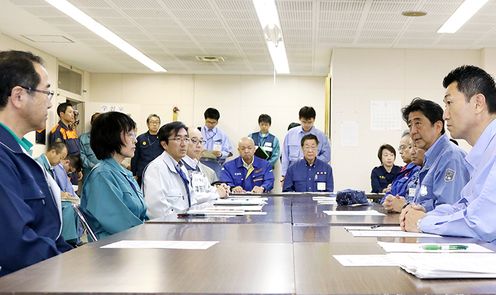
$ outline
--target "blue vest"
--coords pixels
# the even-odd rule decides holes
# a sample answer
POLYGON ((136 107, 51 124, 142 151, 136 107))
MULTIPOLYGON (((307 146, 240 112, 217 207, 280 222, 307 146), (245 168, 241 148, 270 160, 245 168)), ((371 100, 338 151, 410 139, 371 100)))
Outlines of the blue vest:
POLYGON ((273 146, 274 148, 274 142, 275 136, 270 133, 265 137, 260 136, 260 132, 254 132, 256 133, 252 133, 250 137, 252 138, 255 144, 255 145, 260 147, 268 154, 269 158, 272 156, 273 146), (272 149, 269 151, 265 149, 267 143, 270 143, 269 147, 272 149))

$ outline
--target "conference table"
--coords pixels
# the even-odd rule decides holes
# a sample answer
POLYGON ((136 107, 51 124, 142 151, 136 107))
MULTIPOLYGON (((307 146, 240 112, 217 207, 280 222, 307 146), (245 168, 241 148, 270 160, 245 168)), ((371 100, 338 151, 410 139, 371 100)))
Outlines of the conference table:
MULTIPOLYGON (((102 293, 262 294, 344 294, 412 293, 496 293, 496 280, 484 279, 421 280, 396 267, 344 267, 332 256, 343 254, 385 254, 376 241, 405 242, 422 242, 426 238, 393 238, 353 237, 345 228, 347 220, 320 215, 325 210, 383 210, 376 204, 364 207, 343 207, 335 205, 318 205, 310 195, 269 196, 266 218, 252 219, 241 217, 235 222, 229 218, 181 218, 151 221, 93 243, 86 245, 0 278, 0 293, 77 293, 81 294, 102 293), (214 241, 218 243, 206 249, 112 249, 100 247, 126 240, 135 241, 214 241), (281 216, 269 216, 277 213, 281 216)), ((349 225, 378 225, 386 227, 398 224, 398 215, 391 217, 387 215, 370 220, 367 216, 353 216, 349 225)), ((452 238, 428 238, 435 242, 475 242, 469 239, 452 238)))

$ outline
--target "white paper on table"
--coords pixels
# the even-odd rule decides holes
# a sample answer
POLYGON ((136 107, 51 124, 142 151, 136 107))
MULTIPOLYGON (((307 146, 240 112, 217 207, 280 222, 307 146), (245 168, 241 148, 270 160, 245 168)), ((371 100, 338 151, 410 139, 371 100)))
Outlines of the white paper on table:
POLYGON ((347 216, 345 215, 354 216, 384 216, 386 215, 375 210, 367 210, 365 211, 323 211, 325 214, 333 216, 347 216))
POLYGON ((216 211, 242 211, 240 212, 247 211, 261 211, 263 207, 263 205, 245 205, 247 206, 240 205, 231 205, 233 206, 226 205, 222 205, 220 206, 216 206, 204 208, 203 210, 215 212, 216 211))
POLYGON ((344 226, 345 230, 350 231, 357 231, 361 230, 370 231, 399 231, 401 230, 400 226, 396 226, 380 225, 376 225, 372 226, 344 226))
POLYGON ((398 264, 402 268, 406 271, 420 278, 496 278, 496 254, 492 253, 402 253, 388 253, 387 256, 398 264))
POLYGON ((218 199, 213 202, 214 205, 263 205, 267 204, 267 198, 228 198, 226 199, 218 199))
POLYGON ((344 266, 397 266, 398 264, 392 259, 386 255, 333 255, 334 258, 344 266))
POLYGON ((103 248, 113 248, 136 249, 176 249, 199 250, 205 250, 218 243, 218 241, 156 241, 134 240, 123 240, 118 242, 113 243, 100 247, 103 248))
POLYGON ((389 252, 407 252, 430 253, 440 253, 444 252, 455 253, 489 253, 493 251, 477 244, 471 243, 416 243, 402 243, 386 242, 382 242, 378 241, 377 243, 382 247, 384 251, 389 252), (457 245, 463 245, 468 247, 467 249, 459 250, 450 250, 446 249, 438 250, 427 250, 423 249, 423 246, 428 245, 433 245, 433 244, 442 246, 457 245))
POLYGON ((425 233, 405 232, 400 230, 398 231, 392 231, 372 230, 368 231, 364 230, 359 230, 357 231, 348 231, 355 237, 420 237, 442 237, 439 235, 429 234, 425 233))

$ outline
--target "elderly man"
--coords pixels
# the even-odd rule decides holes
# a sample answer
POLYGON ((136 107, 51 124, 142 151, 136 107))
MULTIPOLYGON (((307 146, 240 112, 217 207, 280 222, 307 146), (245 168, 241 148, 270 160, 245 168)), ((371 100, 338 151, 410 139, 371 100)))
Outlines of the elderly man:
POLYGON ((202 163, 200 161, 201 156, 204 149, 203 145, 205 144, 202 134, 199 130, 195 129, 188 130, 190 141, 188 146, 187 155, 183 159, 185 166, 188 171, 197 171, 202 173, 207 178, 209 183, 211 184, 218 181, 218 178, 214 171, 209 167, 202 163))
POLYGON ((310 134, 306 134, 301 140, 301 147, 303 154, 303 159, 297 161, 291 165, 287 171, 284 181, 283 186, 283 192, 332 192, 334 188, 332 168, 329 164, 317 158, 317 154, 319 142, 317 136, 310 134))
POLYGON ((220 177, 220 181, 230 186, 232 192, 237 193, 251 192, 258 193, 268 192, 273 189, 274 177, 271 164, 267 161, 254 156, 255 152, 255 145, 253 139, 246 137, 242 137, 238 144, 238 149, 240 156, 235 159, 230 161, 225 164, 221 171, 220 177))
POLYGON ((496 242, 496 204, 495 200, 496 180, 496 88, 493 78, 483 70, 474 66, 462 66, 452 71, 444 78, 443 85, 446 89, 444 118, 447 123, 447 127, 453 137, 464 139, 473 147, 465 159, 470 175, 470 180, 463 188, 457 197, 459 201, 453 205, 447 204, 438 206, 432 211, 426 214, 421 208, 413 207, 405 208, 400 216, 400 226, 407 231, 417 231, 450 236, 460 236, 474 238, 488 242, 496 242))
POLYGON ((2 252, 0 256, 0 276, 4 275, 57 255, 72 248, 61 238, 61 214, 60 193, 55 182, 34 159, 30 156, 32 144, 23 137, 28 132, 44 128, 48 114, 48 110, 52 105, 50 101, 53 95, 48 78, 48 74, 42 63, 41 58, 30 53, 17 51, 2 51, 0 55, 0 172, 2 176, 0 183, 0 248, 2 252))

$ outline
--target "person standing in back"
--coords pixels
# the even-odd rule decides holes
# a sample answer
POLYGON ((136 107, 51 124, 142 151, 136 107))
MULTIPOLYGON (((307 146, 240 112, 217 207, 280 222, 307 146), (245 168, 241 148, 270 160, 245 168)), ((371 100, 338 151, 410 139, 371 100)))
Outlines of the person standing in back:
POLYGON ((148 131, 142 134, 137 137, 137 142, 135 154, 131 161, 131 170, 137 181, 140 186, 142 182, 143 172, 145 168, 148 164, 162 153, 162 149, 159 142, 158 137, 158 131, 160 127, 161 121, 159 116, 155 114, 148 115, 147 122, 148 131))

